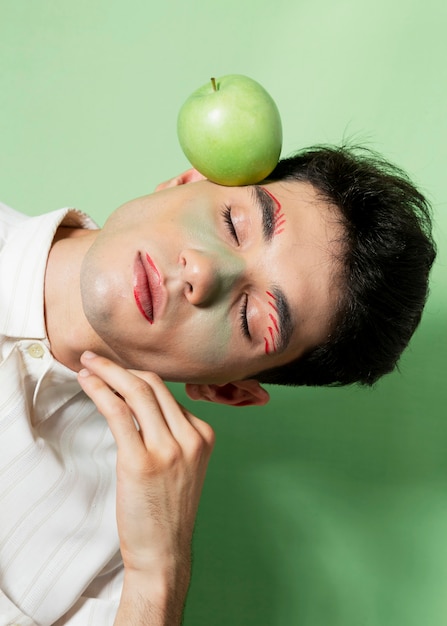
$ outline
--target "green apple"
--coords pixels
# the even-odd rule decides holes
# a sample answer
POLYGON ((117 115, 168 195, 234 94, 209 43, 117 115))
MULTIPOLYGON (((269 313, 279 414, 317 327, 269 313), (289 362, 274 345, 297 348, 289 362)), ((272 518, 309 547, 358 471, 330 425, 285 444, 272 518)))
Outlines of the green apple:
POLYGON ((211 181, 224 185, 233 186, 253 184, 263 180, 275 167, 280 156, 282 141, 282 129, 280 116, 275 102, 265 89, 253 79, 242 75, 227 75, 217 79, 212 78, 209 83, 196 90, 185 102, 179 112, 177 129, 180 145, 191 164, 211 181))

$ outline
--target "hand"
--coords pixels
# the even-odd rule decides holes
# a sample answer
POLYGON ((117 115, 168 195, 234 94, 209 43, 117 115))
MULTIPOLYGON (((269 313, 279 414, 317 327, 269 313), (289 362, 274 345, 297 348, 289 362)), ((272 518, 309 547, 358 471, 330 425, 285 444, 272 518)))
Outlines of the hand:
POLYGON ((117 444, 117 519, 121 550, 125 571, 123 594, 116 624, 131 624, 130 614, 135 612, 135 597, 146 600, 145 623, 173 626, 180 618, 190 578, 190 547, 194 524, 204 478, 214 442, 214 434, 212 428, 179 405, 159 377, 151 373, 126 370, 107 359, 85 352, 81 359, 84 368, 79 374, 78 379, 83 389, 106 419, 117 444))
POLYGON ((196 182, 202 180, 206 180, 206 177, 204 176, 194 168, 192 168, 175 177, 159 184, 155 190, 156 192, 160 191, 164 189, 170 188, 189 183, 196 182))

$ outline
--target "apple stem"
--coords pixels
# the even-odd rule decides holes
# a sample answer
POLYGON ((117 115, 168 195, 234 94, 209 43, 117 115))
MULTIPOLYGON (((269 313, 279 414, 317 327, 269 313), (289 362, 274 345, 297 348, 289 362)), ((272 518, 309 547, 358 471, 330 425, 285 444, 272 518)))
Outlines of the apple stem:
POLYGON ((215 77, 211 77, 211 81, 212 85, 214 91, 217 91, 217 86, 215 77))

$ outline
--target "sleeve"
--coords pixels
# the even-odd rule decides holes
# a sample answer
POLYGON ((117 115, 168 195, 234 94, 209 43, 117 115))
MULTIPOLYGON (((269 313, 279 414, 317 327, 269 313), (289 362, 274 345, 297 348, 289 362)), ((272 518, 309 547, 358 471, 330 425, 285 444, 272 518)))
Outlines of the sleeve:
POLYGON ((35 621, 25 614, 0 590, 0 626, 39 626, 35 621))
MULTIPOLYGON (((60 618, 53 626, 84 626, 88 625, 103 626, 113 626, 116 615, 118 609, 119 601, 113 601, 91 598, 81 597, 70 610, 70 611, 60 618)), ((29 623, 34 625, 34 622, 29 623)))
POLYGON ((113 570, 101 575, 94 579, 81 596, 75 603, 68 612, 55 622, 53 626, 113 626, 118 608, 121 595, 123 579, 123 571, 122 567, 118 567, 113 570))
POLYGON ((8 597, 4 592, 0 590, 0 626, 113 626, 120 600, 122 587, 123 571, 120 566, 113 570, 101 575, 94 579, 81 596, 69 610, 55 622, 43 624, 36 621, 21 611, 8 597))

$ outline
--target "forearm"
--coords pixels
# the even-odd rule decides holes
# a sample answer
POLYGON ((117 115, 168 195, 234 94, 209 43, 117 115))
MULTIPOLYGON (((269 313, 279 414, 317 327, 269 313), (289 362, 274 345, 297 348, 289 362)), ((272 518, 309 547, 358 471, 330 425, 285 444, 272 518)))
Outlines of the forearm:
POLYGON ((188 564, 173 569, 165 574, 159 573, 155 576, 146 573, 125 571, 124 583, 120 603, 114 624, 114 626, 180 626, 190 578, 190 569, 188 564))

